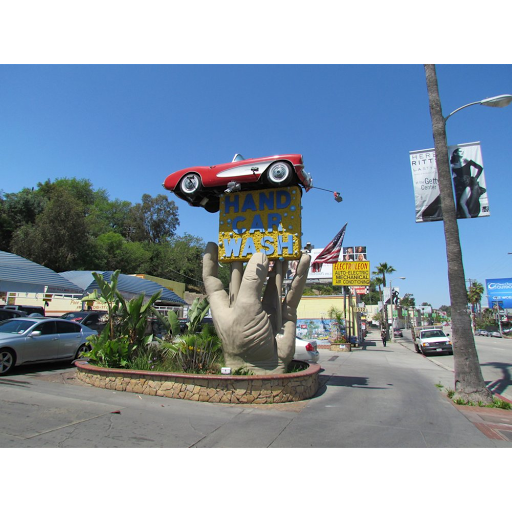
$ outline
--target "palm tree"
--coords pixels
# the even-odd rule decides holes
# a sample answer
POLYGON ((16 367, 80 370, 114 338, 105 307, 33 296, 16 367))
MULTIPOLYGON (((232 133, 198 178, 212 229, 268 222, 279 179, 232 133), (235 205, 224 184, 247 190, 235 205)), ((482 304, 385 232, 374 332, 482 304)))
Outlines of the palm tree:
POLYGON ((484 292, 484 288, 482 284, 476 281, 474 281, 470 286, 468 293, 468 299, 471 305, 473 329, 476 329, 476 314, 480 308, 481 299, 484 292))
MULTIPOLYGON (((386 263, 379 263, 379 265, 373 273, 373 275, 382 276, 382 285, 384 289, 386 286, 386 274, 390 274, 396 271, 392 266, 386 263)), ((383 304, 385 325, 386 333, 389 340, 389 327, 387 307, 386 304, 383 304)), ((390 305, 391 303, 392 297, 390 297, 390 305)))
POLYGON ((379 276, 377 276, 371 280, 371 282, 377 289, 378 287, 379 296, 379 300, 382 301, 383 299, 382 295, 382 291, 381 287, 383 284, 383 279, 379 276))
POLYGON ((482 297, 484 292, 484 288, 482 284, 476 281, 474 281, 471 285, 468 292, 468 297, 469 301, 472 305, 473 312, 475 313, 481 310, 480 305, 482 297))
POLYGON ((375 275, 382 276, 382 284, 385 289, 386 286, 386 274, 390 274, 396 271, 392 266, 387 264, 388 263, 379 263, 379 266, 377 266, 375 271, 371 274, 375 275))
POLYGON ((475 344, 470 318, 467 312, 467 294, 461 248, 448 155, 445 120, 443 116, 439 94, 435 65, 424 64, 435 147, 435 155, 438 174, 438 183, 441 201, 446 247, 449 289, 452 312, 452 327, 454 358, 455 392, 454 398, 459 398, 476 402, 482 401, 487 404, 492 402, 492 396, 483 379, 475 344))

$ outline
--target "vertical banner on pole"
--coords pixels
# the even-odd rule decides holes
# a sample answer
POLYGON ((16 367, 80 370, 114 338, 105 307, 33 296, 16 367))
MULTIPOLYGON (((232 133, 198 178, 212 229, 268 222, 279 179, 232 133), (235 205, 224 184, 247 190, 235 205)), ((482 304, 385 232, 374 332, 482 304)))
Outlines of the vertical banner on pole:
MULTIPOLYGON (((450 164, 458 219, 482 217, 490 215, 480 142, 461 144, 448 147, 450 164)), ((416 222, 426 222, 443 220, 438 182, 438 177, 434 149, 410 151, 410 158, 415 198, 415 210, 416 222)))

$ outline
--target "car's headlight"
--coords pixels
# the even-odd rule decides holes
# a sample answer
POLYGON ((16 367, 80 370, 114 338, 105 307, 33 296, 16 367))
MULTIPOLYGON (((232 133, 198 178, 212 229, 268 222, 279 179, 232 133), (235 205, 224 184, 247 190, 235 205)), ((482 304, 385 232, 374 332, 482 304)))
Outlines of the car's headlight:
POLYGON ((428 347, 429 345, 429 343, 427 342, 422 342, 422 346, 428 347))

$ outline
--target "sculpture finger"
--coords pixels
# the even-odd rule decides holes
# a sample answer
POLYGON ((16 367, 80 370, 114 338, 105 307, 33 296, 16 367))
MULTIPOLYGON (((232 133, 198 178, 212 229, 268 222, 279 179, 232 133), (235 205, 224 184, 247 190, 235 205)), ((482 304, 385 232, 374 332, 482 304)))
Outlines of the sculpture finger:
POLYGON ((218 274, 218 249, 217 244, 210 242, 207 245, 203 259, 203 280, 206 292, 209 298, 210 304, 213 311, 220 309, 229 307, 229 299, 228 295, 224 289, 222 282, 217 276, 218 274))
POLYGON ((236 303, 237 307, 240 303, 244 307, 256 305, 261 309, 261 292, 267 276, 269 264, 268 258, 262 252, 258 252, 253 254, 246 267, 242 280, 236 303))
POLYGON ((297 267, 296 273, 293 279, 289 290, 283 302, 283 320, 287 320, 286 311, 291 310, 297 311, 296 310, 301 299, 303 291, 305 286, 310 265, 311 257, 309 254, 302 254, 297 267))
POLYGON ((275 336, 280 328, 277 324, 277 317, 276 313, 280 306, 280 302, 278 299, 278 294, 280 296, 276 287, 276 276, 274 271, 267 280, 267 281, 262 301, 262 306, 270 321, 273 331, 275 336))

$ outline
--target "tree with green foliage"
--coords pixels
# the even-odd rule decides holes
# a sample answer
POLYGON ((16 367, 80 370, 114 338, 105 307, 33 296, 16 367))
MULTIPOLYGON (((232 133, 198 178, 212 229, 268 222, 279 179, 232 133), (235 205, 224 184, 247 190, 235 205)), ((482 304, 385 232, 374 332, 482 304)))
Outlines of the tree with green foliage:
POLYGON ((38 215, 34 224, 25 224, 14 233, 11 244, 12 252, 59 272, 80 268, 82 263, 82 256, 87 253, 89 239, 86 225, 83 205, 65 189, 59 189, 54 192, 43 212, 38 215))
MULTIPOLYGON (((88 179, 61 178, 38 183, 37 189, 24 189, 19 193, 0 194, 0 250, 13 252, 59 272, 68 270, 117 269, 126 274, 144 273, 184 283, 194 291, 203 292, 201 268, 206 243, 200 238, 189 234, 176 237, 176 230, 179 225, 178 207, 163 194, 153 198, 147 194, 142 195, 142 201, 134 205, 128 201, 116 200, 111 201, 104 189, 95 190, 88 179)), ((230 265, 219 267, 219 277, 227 288, 230 281, 230 265)))
POLYGON ((176 230, 179 225, 178 208, 174 202, 165 195, 161 194, 155 197, 151 197, 148 193, 142 196, 142 202, 133 206, 130 212, 128 221, 131 229, 130 239, 136 241, 154 243, 162 243, 170 241, 175 234, 176 230))

